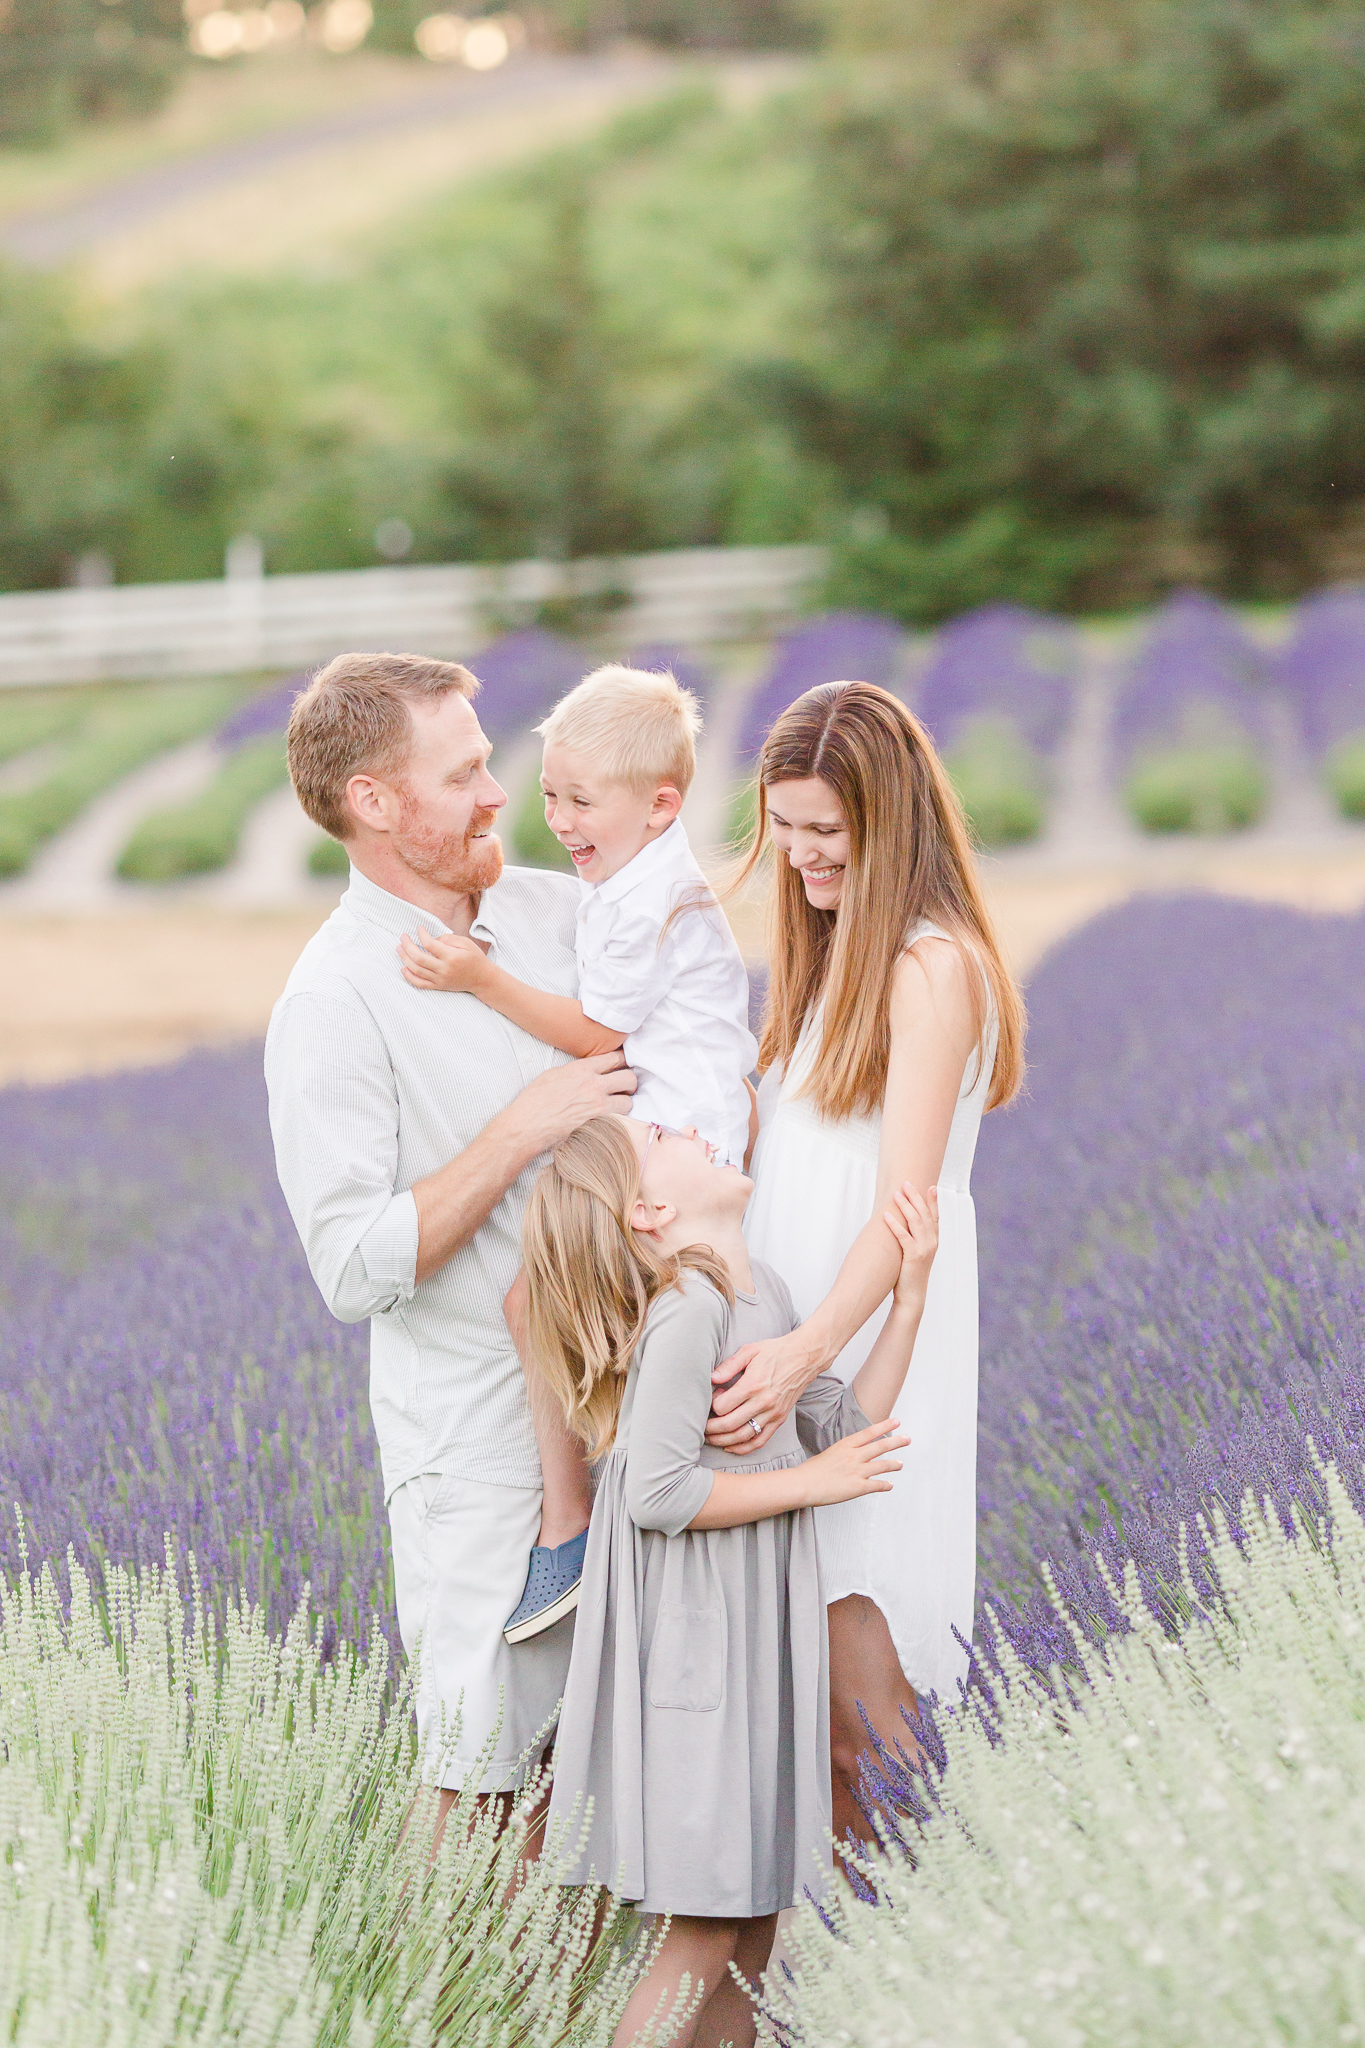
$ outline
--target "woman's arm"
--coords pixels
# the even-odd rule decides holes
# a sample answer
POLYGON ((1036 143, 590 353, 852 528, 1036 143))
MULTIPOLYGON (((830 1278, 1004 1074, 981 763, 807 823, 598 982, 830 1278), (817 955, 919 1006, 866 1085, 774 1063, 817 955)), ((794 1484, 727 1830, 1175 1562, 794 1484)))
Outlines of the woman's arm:
POLYGON ((424 933, 421 947, 406 933, 399 942, 405 980, 417 988, 469 993, 530 1034, 578 1059, 620 1049, 625 1035, 593 1022, 576 999, 556 995, 525 985, 489 960, 476 941, 451 935, 424 933))
POLYGON ((716 1382, 734 1381, 715 1396, 707 1440, 734 1453, 761 1450, 811 1379, 828 1365, 892 1290, 900 1264, 900 1249, 882 1217, 894 1189, 908 1181, 921 1189, 937 1184, 964 1074, 978 1042, 970 967, 958 944, 924 938, 898 962, 891 992, 891 1040, 880 1144, 877 1197, 873 1215, 853 1242, 830 1292, 803 1325, 786 1337, 743 1347, 716 1370, 716 1382), (759 1418, 763 1431, 756 1436, 749 1427, 750 1418, 759 1418))

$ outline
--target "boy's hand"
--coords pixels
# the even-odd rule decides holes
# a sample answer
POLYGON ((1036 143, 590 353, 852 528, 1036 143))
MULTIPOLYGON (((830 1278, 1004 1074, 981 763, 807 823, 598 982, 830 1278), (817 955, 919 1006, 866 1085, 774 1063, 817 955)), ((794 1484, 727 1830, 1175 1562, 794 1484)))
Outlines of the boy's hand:
POLYGON ((902 1462, 890 1455, 910 1442, 893 1418, 847 1436, 807 1462, 802 1470, 811 1487, 810 1506, 829 1505, 891 1490, 892 1481, 889 1475, 902 1469, 902 1462))
POLYGON ((404 978, 415 988, 478 994, 489 967, 486 956, 476 942, 468 938, 423 932, 419 941, 406 933, 402 936, 398 946, 404 978))
POLYGON ((938 1208, 936 1188, 931 1188, 925 1197, 908 1181, 892 1196, 892 1206, 884 1212, 884 1220, 900 1246, 902 1258, 901 1267, 894 1289, 894 1307, 917 1314, 923 1309, 931 1266, 938 1246, 938 1208))

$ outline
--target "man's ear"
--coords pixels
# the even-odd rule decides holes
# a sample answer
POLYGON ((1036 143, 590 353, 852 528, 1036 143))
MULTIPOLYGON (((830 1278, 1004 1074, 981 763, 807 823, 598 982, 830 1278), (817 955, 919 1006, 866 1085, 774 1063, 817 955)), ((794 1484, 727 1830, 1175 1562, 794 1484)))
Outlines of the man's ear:
POLYGON ((668 1227, 677 1215, 676 1207, 666 1202, 656 1203, 647 1203, 641 1198, 636 1201, 631 1212, 630 1221, 631 1228, 641 1234, 657 1234, 668 1227))
POLYGON ((358 822, 372 831, 386 833, 392 829, 396 799, 389 785, 371 774, 354 774, 346 783, 345 798, 347 806, 358 822))
POLYGON ((683 797, 676 787, 666 783, 655 790, 650 816, 650 824, 671 823, 680 813, 683 803, 683 797))

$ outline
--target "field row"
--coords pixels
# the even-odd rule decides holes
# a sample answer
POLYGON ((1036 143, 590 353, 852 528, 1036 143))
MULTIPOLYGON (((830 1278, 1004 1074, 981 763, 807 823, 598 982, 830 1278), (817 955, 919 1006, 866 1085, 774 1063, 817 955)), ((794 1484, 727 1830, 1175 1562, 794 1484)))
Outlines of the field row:
MULTIPOLYGON (((633 658, 648 667, 670 664, 700 698, 713 734, 705 760, 706 839, 719 844, 745 827, 747 775, 771 721, 806 688, 835 677, 860 677, 892 688, 919 713, 939 744, 984 846, 1023 844, 1044 834, 1069 777, 1090 776, 1148 834, 1246 829, 1263 818, 1286 732, 1342 818, 1365 818, 1365 594, 1343 590, 1301 605, 1277 647, 1268 647, 1228 608, 1200 595, 1183 595, 1115 641, 1012 606, 985 607, 918 641, 880 617, 838 612, 805 623, 738 677, 668 647, 638 649, 633 658), (1098 689, 1103 695, 1103 729, 1080 766, 1074 742, 1081 705, 1098 689)), ((283 727, 301 676, 267 685, 240 681, 22 693, 0 706, 0 876, 18 876, 101 795, 175 748, 198 744, 187 791, 134 817, 113 859, 126 883, 162 884, 231 867, 251 816, 285 789, 283 727)), ((593 659, 585 648, 545 630, 511 633, 478 655, 481 720, 517 774, 507 835, 518 858, 543 865, 563 860, 540 812, 533 748, 509 753, 593 659)), ((294 833, 293 851, 317 876, 345 872, 343 850, 319 833, 309 843, 294 833)))

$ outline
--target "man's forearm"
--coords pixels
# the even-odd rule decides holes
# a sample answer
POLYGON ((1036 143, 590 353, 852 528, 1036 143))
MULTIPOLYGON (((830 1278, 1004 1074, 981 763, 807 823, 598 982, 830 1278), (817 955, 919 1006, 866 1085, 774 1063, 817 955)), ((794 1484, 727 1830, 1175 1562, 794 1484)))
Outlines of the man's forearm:
POLYGON ((521 1172, 540 1154, 543 1140, 517 1101, 490 1121, 477 1138, 443 1169, 412 1185, 419 1225, 415 1278, 420 1283, 431 1276, 476 1235, 521 1172))
POLYGON ((475 991, 480 1000, 533 1036, 579 1059, 619 1049, 623 1043, 623 1036, 589 1019, 578 1000, 535 989, 490 963, 475 991))

